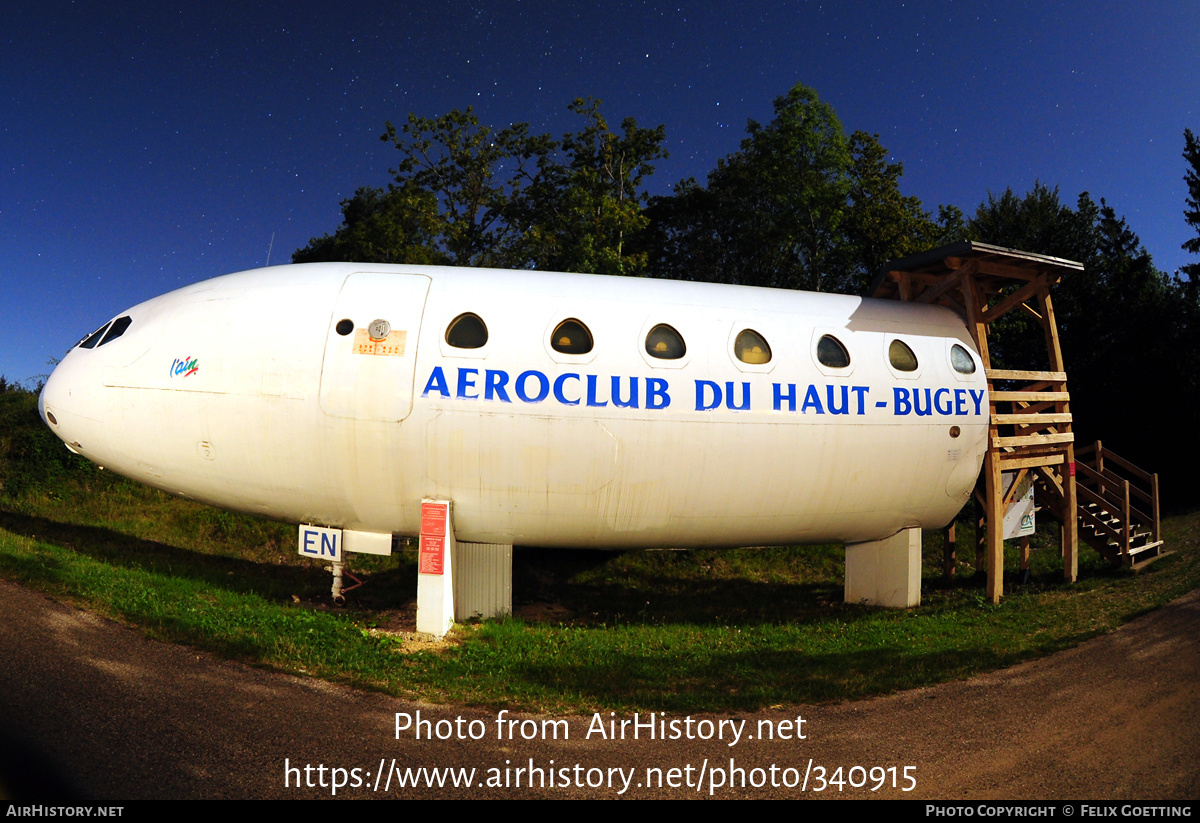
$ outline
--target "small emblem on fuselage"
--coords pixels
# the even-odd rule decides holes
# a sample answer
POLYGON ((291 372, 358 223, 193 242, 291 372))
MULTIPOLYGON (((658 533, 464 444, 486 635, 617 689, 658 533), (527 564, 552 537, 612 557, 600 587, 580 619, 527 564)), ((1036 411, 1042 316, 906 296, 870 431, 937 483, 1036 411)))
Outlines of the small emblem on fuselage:
POLYGON ((198 359, 190 356, 186 356, 174 360, 170 370, 170 377, 187 377, 195 374, 198 370, 198 359))

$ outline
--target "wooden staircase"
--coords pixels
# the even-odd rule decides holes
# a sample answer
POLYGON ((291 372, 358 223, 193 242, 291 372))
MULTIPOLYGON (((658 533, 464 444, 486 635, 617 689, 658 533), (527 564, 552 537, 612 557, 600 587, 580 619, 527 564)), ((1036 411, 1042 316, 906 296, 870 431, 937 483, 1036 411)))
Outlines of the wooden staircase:
MULTIPOLYGON (((1036 506, 1060 522, 1064 581, 1076 581, 1080 538, 1112 560, 1135 568, 1162 554, 1157 478, 1103 449, 1099 442, 1076 453, 1066 375, 1050 289, 1061 277, 1082 271, 1081 263, 969 241, 965 241, 886 263, 869 290, 873 297, 942 305, 961 315, 983 363, 989 391, 989 442, 975 496, 981 503, 978 562, 986 566, 988 599, 997 604, 1003 594, 1004 514, 1032 481, 1036 506), (993 369, 988 337, 990 326, 1011 311, 1031 317, 1041 329, 1046 345, 1045 370, 993 369)), ((952 568, 953 539, 948 537, 946 567, 952 568)), ((1022 537, 1023 562, 1027 561, 1028 539, 1022 537)))
POLYGON ((1104 450, 1100 440, 1076 452, 1076 486, 1078 502, 1079 536, 1110 561, 1135 569, 1163 556, 1157 475, 1146 472, 1110 451, 1104 450))

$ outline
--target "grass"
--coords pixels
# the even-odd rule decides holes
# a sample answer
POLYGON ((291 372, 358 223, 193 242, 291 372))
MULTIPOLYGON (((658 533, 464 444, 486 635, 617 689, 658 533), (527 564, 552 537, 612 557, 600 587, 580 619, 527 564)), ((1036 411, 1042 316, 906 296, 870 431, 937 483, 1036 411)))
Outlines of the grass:
MULTIPOLYGON (((746 711, 774 705, 859 698, 960 678, 1073 646, 1200 586, 1200 512, 1171 518, 1163 524, 1170 555, 1139 574, 1112 568, 1087 548, 1082 552, 1079 583, 1063 585, 1053 530, 1041 532, 1034 544, 1031 584, 1017 585, 1015 549, 1007 558, 1006 596, 998 607, 987 602, 973 568, 962 562, 954 580, 942 580, 940 536, 926 534, 922 606, 906 611, 871 609, 842 603, 842 548, 818 547, 608 553, 517 550, 513 569, 518 618, 462 626, 445 648, 414 651, 386 629, 412 613, 416 588, 415 551, 386 558, 354 556, 355 569, 368 581, 343 610, 328 607, 330 575, 295 552, 296 528, 182 501, 54 454, 53 466, 23 470, 10 433, 0 454, 0 576, 124 622, 157 639, 190 644, 247 663, 418 699, 557 713, 601 710, 746 711)), ((22 460, 45 460, 41 445, 24 449, 22 460)), ((960 523, 960 545, 972 545, 969 524, 960 523)))
POLYGON ((1056 651, 1111 629, 1200 585, 1200 514, 1171 519, 1165 526, 1173 554, 1138 575, 1111 568, 1088 550, 1082 558, 1080 583, 1063 586, 1055 550, 1034 550, 1034 581, 1023 587, 1014 583, 1016 556, 1009 557, 1008 593, 999 607, 988 604, 967 566, 953 581, 941 580, 938 536, 927 534, 923 603, 911 611, 878 610, 841 603, 841 547, 607 553, 517 550, 514 573, 518 610, 534 616, 463 626, 447 649, 412 652, 379 627, 413 604, 416 555, 355 559, 368 582, 345 610, 328 609, 329 574, 294 553, 294 528, 209 509, 126 482, 118 481, 0 504, 0 576, 120 620, 158 639, 187 643, 248 663, 414 698, 552 712, 639 708, 681 712, 751 710, 765 706, 864 697, 958 678, 1056 651))

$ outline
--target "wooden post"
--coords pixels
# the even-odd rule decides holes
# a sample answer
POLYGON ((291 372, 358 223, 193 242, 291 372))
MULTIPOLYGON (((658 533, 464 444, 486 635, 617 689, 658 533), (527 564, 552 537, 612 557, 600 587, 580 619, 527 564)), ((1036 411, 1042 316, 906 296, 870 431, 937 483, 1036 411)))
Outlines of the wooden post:
POLYGON ((1063 486, 1063 514, 1061 521, 1060 541, 1063 560, 1063 582, 1074 583, 1078 579, 1078 530, 1079 526, 1077 504, 1076 474, 1073 444, 1068 447, 1064 462, 1062 474, 1063 486))
POLYGON ((1123 483, 1122 516, 1122 558, 1125 562, 1130 563, 1130 546, 1131 540, 1130 521, 1131 515, 1130 492, 1130 483, 1126 479, 1123 483))
MULTIPOLYGON (((1064 582, 1075 583, 1078 575, 1078 519, 1074 444, 1069 442, 1061 469, 1061 477, 1063 492, 1063 503, 1061 540, 1064 582)), ((1053 302, 1043 275, 1043 281, 1038 291, 1039 300, 1042 310, 1044 327, 1051 370, 1066 372, 1058 334, 1053 302)), ((1056 402, 1056 412, 1069 413, 1069 402, 1056 402)), ((1065 393, 1068 387, 1063 382, 1059 390, 1065 393)), ((1065 424, 1068 432, 1072 430, 1071 424, 1065 424)), ((1097 444, 1097 453, 1099 461, 1099 444, 1097 444)))
MULTIPOLYGON (((1152 504, 1153 511, 1152 513, 1154 521, 1153 528, 1152 541, 1161 541, 1161 521, 1159 499, 1158 474, 1154 473, 1151 478, 1151 492, 1153 497, 1152 504)), ((1156 551, 1161 553, 1161 548, 1156 551)))
POLYGON ((1018 581, 1021 586, 1029 583, 1031 578, 1030 565, 1030 541, 1028 536, 1022 536, 1019 540, 1019 571, 1018 581))
POLYGON ((1002 482, 998 456, 994 449, 989 449, 985 458, 983 471, 986 477, 987 517, 987 597, 994 605, 999 603, 1004 591, 1003 578, 1003 553, 1004 547, 1003 532, 1002 482))
POLYGON ((987 524, 986 503, 981 499, 977 499, 976 504, 977 508, 976 529, 975 533, 976 537, 975 568, 977 575, 986 571, 987 524))
MULTIPOLYGON (((984 501, 981 514, 987 527, 977 532, 977 569, 985 568, 987 576, 987 594, 992 603, 998 603, 1003 594, 1003 543, 1002 534, 1003 514, 1001 504, 1002 490, 998 454, 992 445, 997 435, 997 426, 993 423, 996 407, 991 398, 995 386, 988 379, 989 409, 988 447, 983 464, 984 486, 984 501)), ((967 317, 967 324, 977 346, 985 370, 991 368, 990 354, 987 338, 987 324, 983 319, 986 297, 977 290, 973 273, 968 273, 960 281, 967 317)))

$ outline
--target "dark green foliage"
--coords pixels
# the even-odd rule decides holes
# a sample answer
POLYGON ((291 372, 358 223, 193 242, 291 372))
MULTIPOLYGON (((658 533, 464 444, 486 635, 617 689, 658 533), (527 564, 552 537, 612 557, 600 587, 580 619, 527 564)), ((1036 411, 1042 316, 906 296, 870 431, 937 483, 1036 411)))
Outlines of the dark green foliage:
POLYGON ((774 102, 775 118, 766 126, 750 120, 740 151, 719 161, 702 188, 692 179, 677 185, 673 197, 657 199, 654 206, 658 232, 663 236, 655 264, 659 274, 673 278, 816 290, 837 290, 846 278, 836 249, 850 192, 851 152, 834 108, 820 101, 812 89, 799 84, 774 102))
POLYGON ((668 277, 822 291, 861 292, 884 262, 937 245, 946 232, 929 218, 918 199, 899 194, 900 163, 890 163, 876 136, 858 131, 847 137, 834 110, 807 87, 799 84, 774 102, 775 118, 766 126, 750 120, 740 151, 719 161, 703 188, 692 179, 678 184, 672 197, 656 198, 651 208, 655 252, 653 266, 657 274, 668 277))
POLYGON ((0 499, 16 499, 33 494, 54 494, 60 485, 70 479, 94 481, 100 471, 93 464, 69 452, 60 439, 49 430, 38 413, 38 392, 29 390, 0 376, 0 499))
MULTIPOLYGON (((1184 213, 1185 221, 1198 235, 1182 243, 1183 249, 1193 254, 1200 254, 1200 143, 1190 129, 1185 129, 1185 146, 1183 155, 1188 165, 1184 180, 1187 187, 1186 207, 1184 213)), ((1182 267, 1181 272, 1188 277, 1187 285, 1195 300, 1200 282, 1200 263, 1193 263, 1182 267)))
POLYGON ((348 261, 382 263, 443 264, 450 262, 449 256, 436 247, 438 227, 437 204, 432 194, 411 188, 392 188, 386 191, 369 187, 360 187, 355 196, 342 202, 343 226, 334 234, 312 239, 307 246, 293 253, 293 263, 348 261))
POLYGON ((565 135, 560 145, 565 162, 547 162, 525 202, 523 250, 529 264, 539 269, 607 274, 641 274, 647 265, 647 252, 637 249, 633 242, 646 225, 644 179, 654 172, 653 161, 667 156, 662 147, 666 129, 661 125, 654 129, 639 127, 633 118, 624 118, 620 135, 612 131, 600 111, 600 102, 591 98, 575 100, 568 108, 587 122, 579 132, 565 135))
POLYGON ((392 142, 403 157, 393 172, 396 189, 423 194, 436 207, 435 228, 436 246, 448 256, 449 263, 462 266, 508 266, 514 246, 519 243, 522 227, 517 217, 523 195, 529 187, 541 184, 548 157, 557 145, 548 135, 531 135, 528 123, 519 123, 497 131, 480 123, 470 107, 463 111, 454 110, 437 118, 423 118, 411 113, 399 131, 389 122, 382 140, 392 142))
POLYGON ((645 268, 647 255, 630 242, 645 225, 643 179, 654 171, 651 162, 664 156, 665 128, 647 129, 626 117, 620 134, 611 131, 597 101, 577 99, 568 108, 586 120, 583 128, 559 141, 530 133, 529 124, 519 123, 497 131, 480 123, 471 108, 430 119, 411 115, 399 130, 389 123, 382 139, 391 142, 403 156, 386 191, 365 186, 342 204, 343 224, 335 234, 316 238, 293 255, 293 262, 358 261, 540 269, 635 275, 645 268))

